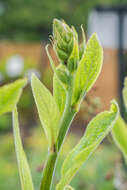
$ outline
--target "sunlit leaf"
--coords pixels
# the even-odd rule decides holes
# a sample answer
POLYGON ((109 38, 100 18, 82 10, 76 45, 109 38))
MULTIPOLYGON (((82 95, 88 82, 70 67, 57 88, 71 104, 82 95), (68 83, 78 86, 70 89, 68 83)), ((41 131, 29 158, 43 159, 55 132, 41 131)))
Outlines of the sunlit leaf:
POLYGON ((15 108, 13 112, 13 127, 14 139, 16 152, 18 164, 19 171, 21 183, 22 190, 34 190, 33 183, 32 184, 32 179, 29 167, 23 147, 21 140, 19 128, 18 117, 17 109, 15 108))
POLYGON ((121 151, 123 153, 126 160, 127 162, 127 126, 125 122, 122 118, 120 115, 117 120, 112 131, 113 140, 114 138, 115 142, 121 151))
POLYGON ((108 133, 109 133, 113 126, 117 118, 118 114, 118 107, 116 102, 113 102, 111 106, 111 110, 110 111, 106 111, 99 114, 88 124, 85 134, 81 139, 79 143, 76 146, 68 155, 63 164, 62 169, 62 174, 61 179, 58 185, 57 186, 57 190, 62 190, 65 186, 69 184, 72 178, 76 173, 78 170, 82 165, 89 157, 98 146, 108 133))
POLYGON ((2 86, 1 88, 0 86, 0 115, 5 113, 10 112, 13 110, 17 103, 19 99, 22 89, 26 84, 27 83, 27 79, 26 78, 24 79, 20 79, 10 84, 2 86))
POLYGON ((58 133, 58 124, 60 117, 60 115, 58 107, 53 97, 50 92, 40 81, 35 75, 32 75, 32 89, 35 100, 37 107, 40 119, 47 137, 49 142, 49 144, 50 146, 54 144, 56 142, 56 138, 58 133))
POLYGON ((76 75, 74 86, 74 93, 73 97, 72 104, 75 104, 84 94, 85 93, 89 91, 95 82, 97 78, 100 73, 102 66, 103 55, 103 51, 101 46, 98 40, 96 33, 95 32, 89 40, 87 44, 83 55, 82 58, 79 63, 76 75))

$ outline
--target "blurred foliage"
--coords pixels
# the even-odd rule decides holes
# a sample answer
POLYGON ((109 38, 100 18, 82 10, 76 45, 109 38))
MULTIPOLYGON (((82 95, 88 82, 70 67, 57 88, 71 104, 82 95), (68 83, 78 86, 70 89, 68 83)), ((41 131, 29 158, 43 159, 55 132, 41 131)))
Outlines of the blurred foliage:
POLYGON ((91 9, 95 6, 99 4, 100 5, 113 5, 118 4, 122 5, 127 3, 126 0, 96 0, 92 1, 86 0, 85 1, 79 0, 44 0, 36 0, 38 1, 32 0, 26 0, 28 1, 22 0, 0 0, 0 39, 21 40, 38 40, 47 38, 49 34, 53 18, 58 18, 66 20, 69 24, 74 25, 78 27, 82 24, 84 24, 86 28, 87 26, 88 14, 91 9))
MULTIPOLYGON (((34 60, 29 57, 23 57, 21 55, 13 54, 8 54, 7 56, 3 57, 0 61, 0 76, 2 76, 1 80, 0 81, 0 85, 3 85, 9 82, 15 81, 18 77, 19 78, 26 76, 29 78, 33 71, 34 72, 41 76, 41 72, 40 74, 38 63, 37 65, 34 60), (8 65, 8 60, 12 58, 15 59, 16 56, 22 57, 23 60, 23 66, 18 76, 12 75, 13 71, 12 66, 13 68, 13 62, 10 63, 10 65, 8 65), (11 73, 11 75, 8 74, 11 73), (10 72, 9 70, 10 68, 10 72)), ((21 116, 22 126, 24 126, 28 125, 28 120, 29 122, 29 126, 33 126, 35 122, 36 118, 36 117, 32 116, 34 115, 34 103, 33 96, 32 94, 30 85, 28 84, 26 88, 25 86, 24 92, 21 97, 19 104, 18 104, 21 116)), ((10 113, 5 115, 0 116, 0 131, 9 130, 11 129, 11 125, 12 121, 11 120, 11 115, 10 113)), ((16 64, 19 64, 19 67, 20 69, 20 65, 18 61, 19 60, 16 60, 16 64)), ((15 72, 15 66, 14 68, 14 74, 15 72)), ((18 70, 18 65, 16 67, 18 70)), ((14 63, 15 65, 15 60, 14 63)))
MULTIPOLYGON (((115 148, 115 146, 107 144, 102 144, 87 163, 87 165, 84 165, 80 170, 80 171, 73 180, 71 184, 76 190, 86 189, 87 190, 115 190, 114 185, 115 174, 115 170, 117 162, 119 162, 121 157, 115 148)), ((19 190, 20 185, 16 160, 14 148, 14 144, 12 134, 0 135, 1 142, 0 161, 0 189, 5 190, 9 188, 9 190, 18 189, 19 190)), ((32 131, 32 135, 27 138, 23 140, 25 148, 30 165, 32 169, 33 179, 35 185, 35 189, 37 190, 40 183, 42 172, 43 165, 47 155, 47 141, 42 131, 41 126, 32 131)), ((69 151, 78 141, 79 137, 73 134, 69 134, 69 137, 64 145, 62 149, 61 155, 58 161, 58 164, 56 178, 55 180, 58 181, 60 174, 60 170, 63 160, 65 156, 69 151)), ((122 171, 123 173, 123 168, 122 171)))
POLYGON ((81 105, 81 112, 80 110, 81 114, 81 117, 83 120, 86 126, 92 118, 95 117, 99 109, 100 110, 102 107, 102 103, 100 98, 99 97, 95 97, 93 98, 88 95, 87 95, 81 105))

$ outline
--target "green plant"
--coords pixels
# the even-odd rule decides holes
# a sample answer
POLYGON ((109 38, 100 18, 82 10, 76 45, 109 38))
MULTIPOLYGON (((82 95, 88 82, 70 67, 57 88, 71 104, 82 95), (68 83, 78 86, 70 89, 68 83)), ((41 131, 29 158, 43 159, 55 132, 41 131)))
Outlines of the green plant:
MULTIPOLYGON (((81 26, 83 40, 81 44, 78 43, 78 35, 74 27, 69 27, 65 22, 54 19, 53 24, 53 35, 51 38, 53 47, 59 60, 60 64, 56 67, 53 60, 48 51, 48 46, 45 47, 54 73, 53 80, 53 96, 47 88, 41 83, 37 77, 33 74, 31 82, 33 93, 41 122, 48 140, 49 149, 48 157, 43 172, 41 183, 40 190, 48 190, 52 189, 52 185, 53 177, 55 173, 55 169, 61 148, 62 144, 63 144, 68 130, 74 117, 79 110, 84 97, 94 84, 101 70, 103 57, 103 51, 96 34, 93 34, 87 43, 86 42, 84 31, 81 26)), ((61 178, 56 186, 56 190, 68 190, 73 188, 69 186, 70 181, 82 165, 90 156, 95 150, 104 138, 111 130, 117 118, 119 111, 117 103, 112 100, 110 111, 105 111, 97 115, 88 125, 85 133, 78 143, 71 151, 64 160, 61 171, 61 178)), ((22 145, 19 130, 17 107, 13 107, 13 124, 15 144, 19 170, 22 188, 23 190, 34 189, 29 168, 22 145)))
MULTIPOLYGON (((91 88, 96 80, 101 70, 103 53, 102 48, 97 38, 96 34, 94 33, 86 45, 85 35, 82 27, 82 31, 83 41, 79 47, 78 42, 78 35, 74 27, 70 28, 65 22, 54 19, 53 25, 53 29, 52 44, 55 51, 59 59, 60 63, 57 68, 56 68, 54 63, 48 51, 48 46, 46 46, 46 50, 54 73, 53 82, 53 97, 45 86, 39 81, 35 75, 32 76, 32 88, 35 100, 41 121, 48 139, 49 143, 49 153, 48 157, 43 173, 40 190, 51 189, 53 176, 57 159, 59 155, 60 150, 70 125, 74 117, 79 110, 81 102, 86 94, 91 88)), ((88 126, 85 134, 82 138, 78 144, 69 154, 65 160, 62 167, 62 176, 59 182, 56 187, 57 190, 61 190, 65 188, 71 188, 68 185, 75 174, 80 167, 84 163, 99 144, 102 140, 108 133, 111 129, 113 125, 118 113, 118 109, 117 105, 114 101, 109 112, 104 112, 98 115, 92 120, 88 126)))

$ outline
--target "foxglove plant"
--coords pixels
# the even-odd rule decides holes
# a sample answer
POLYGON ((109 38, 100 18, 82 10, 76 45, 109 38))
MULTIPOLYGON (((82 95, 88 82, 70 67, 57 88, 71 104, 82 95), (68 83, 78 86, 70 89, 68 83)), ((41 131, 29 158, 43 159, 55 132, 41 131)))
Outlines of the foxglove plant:
MULTIPOLYGON (((70 27, 63 21, 54 19, 53 24, 53 35, 51 38, 53 48, 59 60, 59 64, 57 68, 48 50, 48 45, 45 47, 54 73, 53 80, 53 96, 50 92, 33 73, 31 81, 32 89, 41 122, 48 140, 48 156, 43 172, 40 188, 40 190, 51 190, 52 188, 53 177, 55 173, 55 169, 61 148, 73 119, 78 112, 83 99, 94 84, 101 70, 103 58, 103 51, 95 32, 91 37, 86 44, 85 34, 83 29, 81 26, 83 42, 79 45, 78 39, 78 35, 74 27, 70 27)), ((110 111, 105 111, 97 115, 88 125, 85 133, 78 143, 68 154, 63 163, 61 170, 61 178, 56 186, 56 190, 72 190, 73 188, 69 185, 73 177, 82 165, 95 150, 104 138, 111 131, 118 116, 119 112, 118 106, 116 102, 112 101, 110 111)), ((17 101, 16 101, 14 106, 6 111, 13 111, 13 117, 14 137, 19 170, 22 188, 24 190, 32 190, 34 189, 30 172, 26 157, 24 153, 19 131, 18 116, 16 107, 17 101)), ((0 111, 4 107, 4 103, 6 100, 6 96, 2 96, 3 90, 0 88, 0 111)), ((7 87, 8 95, 12 91, 7 87)), ((16 92, 12 90, 14 98, 16 92)), ((20 86, 21 89, 24 85, 20 86)), ((18 95, 19 98, 20 93, 18 95)))

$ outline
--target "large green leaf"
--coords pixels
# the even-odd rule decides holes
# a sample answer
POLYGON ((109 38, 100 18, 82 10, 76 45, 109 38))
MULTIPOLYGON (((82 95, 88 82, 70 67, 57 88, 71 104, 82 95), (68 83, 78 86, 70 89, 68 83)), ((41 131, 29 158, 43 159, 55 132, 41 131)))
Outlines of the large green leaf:
POLYGON ((97 38, 97 36, 95 32, 89 40, 87 44, 83 55, 82 58, 79 63, 76 74, 74 85, 74 93, 73 97, 72 104, 75 104, 84 94, 85 93, 89 91, 95 82, 97 78, 100 73, 102 65, 103 55, 103 50, 97 38))
POLYGON ((50 92, 40 81, 35 75, 32 75, 32 89, 35 100, 39 114, 40 119, 49 142, 49 144, 50 146, 54 144, 56 141, 57 136, 58 132, 58 124, 60 117, 60 115, 58 107, 53 97, 50 92))
POLYGON ((21 140, 19 128, 18 117, 17 109, 15 108, 13 112, 13 129, 15 145, 16 152, 18 164, 19 171, 20 177, 21 182, 22 190, 34 190, 33 183, 32 184, 32 179, 29 167, 23 147, 21 140))
POLYGON ((127 76, 124 81, 123 95, 124 102, 126 109, 127 107, 127 76))
POLYGON ((27 83, 27 79, 26 78, 24 79, 20 79, 10 84, 2 86, 1 88, 0 86, 0 115, 5 113, 10 112, 13 110, 17 103, 19 99, 22 89, 26 84, 27 83))
POLYGON ((62 190, 65 186, 69 184, 72 178, 81 166, 89 157, 98 146, 107 134, 109 133, 113 126, 117 118, 118 114, 118 107, 116 102, 113 102, 111 106, 111 110, 110 111, 106 111, 99 114, 89 123, 84 136, 82 137, 80 141, 76 146, 68 155, 63 164, 62 169, 62 174, 61 179, 58 185, 57 186, 57 190, 62 190))
POLYGON ((113 138, 117 145, 120 149, 124 155, 126 162, 127 160, 127 126, 125 122, 124 121, 120 115, 117 120, 116 121, 116 122, 112 131, 112 134, 113 138))

